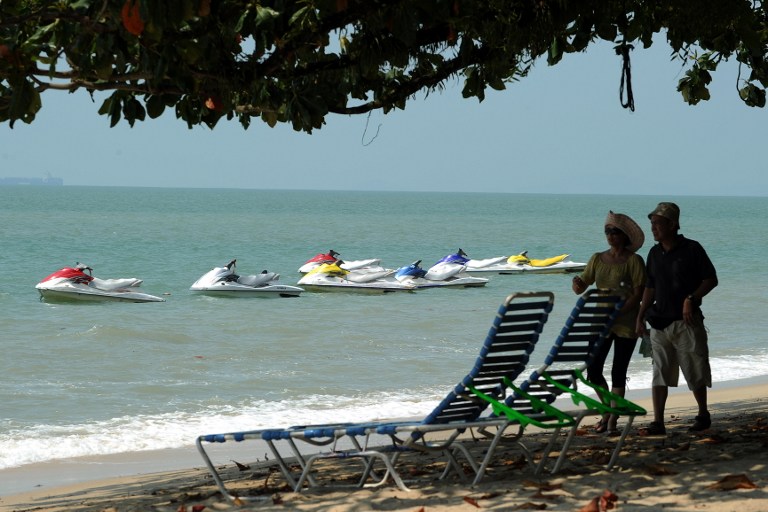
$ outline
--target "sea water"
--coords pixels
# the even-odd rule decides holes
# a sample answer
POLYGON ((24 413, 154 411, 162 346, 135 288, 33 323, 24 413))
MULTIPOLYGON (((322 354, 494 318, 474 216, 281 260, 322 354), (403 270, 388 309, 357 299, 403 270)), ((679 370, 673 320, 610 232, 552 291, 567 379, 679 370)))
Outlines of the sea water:
MULTIPOLYGON (((469 371, 501 301, 516 291, 551 290, 557 301, 531 365, 538 363, 576 301, 569 274, 492 275, 485 288, 428 290, 380 295, 305 292, 300 298, 214 298, 192 294, 188 288, 200 275, 237 257, 239 273, 280 272, 283 284, 297 284, 299 267, 314 254, 334 249, 347 259, 381 258, 384 266, 395 268, 422 259, 424 268, 460 248, 477 259, 527 252, 538 259, 568 253, 574 261, 587 261, 594 252, 607 248, 602 226, 608 209, 629 214, 641 224, 648 238, 639 253, 644 256, 653 243, 647 215, 660 200, 674 200, 682 207, 682 233, 703 243, 718 270, 720 285, 705 299, 703 307, 709 332, 714 384, 768 374, 765 247, 768 198, 342 192, 66 187, 0 187, 3 284, 0 288, 0 470, 56 459, 169 448, 191 448, 199 434, 317 422, 424 416, 469 371), (52 271, 78 262, 89 264, 98 278, 136 277, 144 280, 142 291, 165 297, 165 303, 52 304, 40 301, 35 284, 52 271)), ((642 392, 650 386, 651 362, 637 353, 630 366, 628 389, 642 392)))

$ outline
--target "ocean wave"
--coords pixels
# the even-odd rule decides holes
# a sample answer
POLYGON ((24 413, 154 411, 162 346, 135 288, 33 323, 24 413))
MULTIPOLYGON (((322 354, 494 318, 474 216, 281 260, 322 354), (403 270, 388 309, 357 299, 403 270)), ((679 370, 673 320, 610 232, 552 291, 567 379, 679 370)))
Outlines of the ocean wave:
POLYGON ((433 391, 417 401, 409 395, 396 395, 356 398, 319 395, 298 400, 271 402, 257 401, 240 407, 220 406, 193 412, 177 412, 151 416, 122 417, 104 421, 65 425, 39 425, 29 428, 11 430, 0 437, 0 469, 59 459, 140 451, 179 448, 192 445, 200 434, 279 427, 305 423, 310 419, 313 423, 348 422, 395 418, 422 417, 433 408, 439 398, 433 391))
MULTIPOLYGON (((713 385, 719 382, 728 382, 768 375, 768 357, 751 355, 738 355, 725 358, 721 357, 710 357, 713 385)), ((651 359, 647 358, 638 363, 630 365, 628 389, 635 390, 650 389, 652 377, 651 359)), ((686 386, 686 381, 681 371, 679 386, 686 386)))

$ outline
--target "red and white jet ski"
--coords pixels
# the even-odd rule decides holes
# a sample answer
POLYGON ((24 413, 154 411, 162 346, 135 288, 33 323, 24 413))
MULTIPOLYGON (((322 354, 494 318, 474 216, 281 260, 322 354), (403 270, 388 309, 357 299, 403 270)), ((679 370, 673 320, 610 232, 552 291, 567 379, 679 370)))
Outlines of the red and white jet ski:
POLYGON ((102 279, 92 276, 92 268, 86 265, 77 263, 75 267, 64 267, 46 277, 36 285, 42 300, 63 302, 95 301, 150 302, 165 302, 163 298, 140 292, 138 288, 143 280, 132 278, 102 279))
POLYGON ((305 262, 299 269, 299 273, 306 274, 324 264, 336 264, 340 262, 341 268, 345 270, 365 272, 370 270, 377 273, 385 269, 381 265, 381 259, 376 258, 356 260, 340 260, 339 253, 331 249, 328 253, 319 253, 305 262))

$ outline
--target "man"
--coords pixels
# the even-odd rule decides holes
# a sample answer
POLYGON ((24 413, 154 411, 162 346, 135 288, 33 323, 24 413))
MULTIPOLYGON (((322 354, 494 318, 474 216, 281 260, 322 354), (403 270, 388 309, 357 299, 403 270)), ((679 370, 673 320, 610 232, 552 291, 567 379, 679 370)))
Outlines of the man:
POLYGON ((689 430, 695 432, 710 428, 711 420, 707 403, 707 388, 711 386, 711 374, 706 332, 700 307, 703 299, 718 283, 716 271, 706 252, 700 244, 679 234, 679 206, 670 202, 661 202, 648 216, 651 222, 651 230, 656 244, 650 250, 646 261, 647 279, 637 320, 637 334, 646 334, 646 320, 651 326, 650 334, 653 356, 652 398, 654 419, 645 430, 646 435, 665 435, 664 414, 669 386, 677 387, 680 369, 698 405, 698 414, 689 430))

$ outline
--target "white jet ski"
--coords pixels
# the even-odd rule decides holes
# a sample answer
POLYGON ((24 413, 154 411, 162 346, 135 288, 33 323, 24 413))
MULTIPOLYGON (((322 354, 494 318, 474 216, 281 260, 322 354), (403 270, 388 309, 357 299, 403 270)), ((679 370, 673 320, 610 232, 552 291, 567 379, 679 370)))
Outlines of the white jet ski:
POLYGON ((316 267, 303 276, 297 283, 309 290, 320 291, 343 291, 377 293, 385 293, 399 291, 411 291, 416 288, 410 283, 402 283, 392 278, 395 271, 391 269, 352 271, 343 268, 341 260, 331 263, 324 263, 316 267))
POLYGON ((92 268, 86 265, 77 263, 75 267, 64 267, 46 277, 36 285, 42 300, 49 302, 109 301, 134 302, 165 302, 163 298, 140 292, 137 288, 141 285, 142 280, 134 278, 102 279, 92 276, 92 268))
POLYGON ((469 275, 466 271, 466 267, 462 261, 454 259, 452 254, 443 258, 429 269, 425 270, 420 266, 421 260, 400 268, 395 272, 395 278, 402 283, 410 283, 417 288, 454 287, 482 287, 488 283, 488 279, 469 275))
POLYGON ((190 287, 191 291, 207 295, 241 297, 298 297, 305 290, 296 286, 279 284, 279 274, 265 270, 260 274, 243 276, 236 274, 236 258, 223 267, 215 267, 201 277, 190 287))

